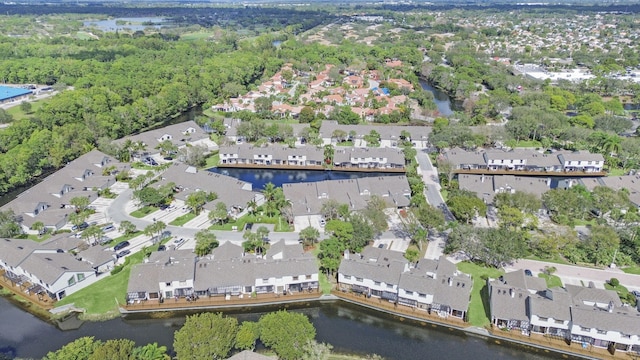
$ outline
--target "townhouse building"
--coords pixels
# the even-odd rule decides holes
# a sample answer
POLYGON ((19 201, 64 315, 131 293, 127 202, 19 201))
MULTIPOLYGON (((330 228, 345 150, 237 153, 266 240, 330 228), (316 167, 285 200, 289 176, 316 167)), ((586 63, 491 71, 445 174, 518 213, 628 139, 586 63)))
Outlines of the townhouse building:
POLYGON ((397 170, 405 170, 405 159, 403 151, 399 149, 389 148, 342 148, 340 147, 334 150, 334 156, 333 161, 336 170, 353 168, 362 169, 372 169, 384 171, 397 170))
POLYGON ((485 203, 489 204, 493 203, 495 196, 501 193, 514 193, 518 191, 529 193, 541 198, 543 194, 551 189, 552 183, 552 178, 540 177, 505 175, 465 174, 459 174, 458 177, 459 188, 465 190, 475 193, 477 197, 481 198, 485 203))
POLYGON ((17 217, 24 232, 34 232, 30 229, 37 222, 42 222, 47 229, 55 231, 60 229, 68 223, 68 216, 76 209, 69 203, 73 197, 87 197, 90 203, 98 198, 98 191, 109 187, 116 182, 115 175, 119 172, 130 168, 128 164, 118 162, 113 158, 97 150, 92 150, 69 163, 64 167, 47 177, 43 181, 20 194, 12 201, 1 207, 1 211, 12 210, 17 217))
POLYGON ((604 167, 604 157, 600 154, 594 154, 587 151, 558 151, 550 153, 541 153, 535 150, 523 149, 502 150, 498 149, 485 149, 470 151, 459 148, 452 148, 442 153, 442 159, 448 161, 458 170, 486 170, 487 174, 493 171, 517 171, 540 172, 568 172, 601 173, 604 167))
POLYGON ((19 286, 26 292, 55 300, 59 300, 97 281, 96 272, 91 265, 77 258, 71 253, 59 247, 60 243, 59 237, 43 243, 22 239, 0 239, 0 271, 5 280, 19 286))
POLYGON ((324 150, 313 146, 305 146, 294 148, 278 145, 274 145, 261 147, 248 144, 240 144, 226 147, 221 147, 219 152, 220 158, 220 165, 244 165, 273 166, 292 166, 317 167, 321 169, 324 162, 324 150))
POLYGON ((199 191, 204 191, 208 193, 215 193, 217 196, 215 200, 207 202, 204 206, 204 209, 211 210, 215 208, 218 203, 224 203, 230 216, 236 218, 245 214, 248 210, 248 203, 255 202, 258 206, 264 204, 264 197, 262 193, 253 191, 251 183, 245 182, 232 177, 207 171, 203 171, 199 170, 194 167, 183 164, 174 163, 163 173, 158 181, 150 185, 154 187, 159 188, 168 184, 173 184, 176 191, 173 198, 184 201, 193 193, 199 191))
POLYGON ((444 257, 437 260, 422 259, 414 266, 405 259, 402 253, 379 248, 367 247, 359 254, 351 254, 346 250, 338 272, 338 289, 362 294, 368 297, 374 297, 401 305, 426 311, 444 317, 452 316, 464 320, 468 309, 472 284, 470 276, 457 271, 456 266, 444 257))
POLYGON ((363 137, 374 131, 380 135, 380 147, 391 147, 393 148, 400 147, 402 141, 408 141, 412 143, 413 147, 420 149, 429 147, 428 137, 431 132, 432 128, 425 126, 378 125, 344 125, 332 120, 329 121, 325 120, 322 123, 319 133, 324 145, 336 144, 337 140, 334 136, 336 130, 342 131, 346 134, 354 134, 352 141, 356 147, 366 147, 366 142, 363 137))
POLYGON ((188 250, 177 250, 153 253, 146 263, 136 265, 131 271, 127 294, 127 302, 131 303, 144 300, 161 301, 168 299, 194 296, 205 297, 223 296, 228 298, 232 296, 247 297, 253 294, 283 294, 318 291, 319 287, 318 270, 315 257, 309 254, 305 254, 300 244, 286 245, 283 240, 272 244, 264 255, 245 254, 241 246, 228 242, 213 250, 211 254, 203 257, 197 257, 188 250))
POLYGON ((203 146, 209 150, 215 149, 215 143, 210 140, 209 135, 194 121, 190 120, 177 124, 171 125, 158 129, 148 131, 135 135, 128 136, 114 141, 114 144, 121 145, 129 140, 135 143, 143 144, 144 148, 143 152, 148 155, 152 155, 160 152, 158 145, 166 141, 170 141, 176 148, 182 148, 188 145, 193 146, 203 146))
POLYGON ((316 226, 322 218, 321 212, 323 203, 330 199, 334 199, 339 203, 348 205, 351 211, 357 211, 365 208, 369 199, 374 195, 381 197, 389 208, 404 208, 409 205, 411 193, 408 182, 405 176, 379 176, 375 177, 364 177, 346 180, 327 180, 318 182, 298 183, 287 183, 282 186, 285 197, 291 204, 294 217, 294 224, 300 224, 302 227, 296 231, 308 226, 316 226))
POLYGON ((547 289, 542 279, 524 275, 521 271, 504 274, 500 279, 489 279, 490 309, 492 325, 503 329, 520 331, 524 334, 536 333, 567 341, 580 343, 584 347, 591 346, 608 349, 612 354, 618 351, 640 353, 640 328, 638 324, 640 313, 636 308, 623 304, 615 291, 567 284, 562 288, 547 289))

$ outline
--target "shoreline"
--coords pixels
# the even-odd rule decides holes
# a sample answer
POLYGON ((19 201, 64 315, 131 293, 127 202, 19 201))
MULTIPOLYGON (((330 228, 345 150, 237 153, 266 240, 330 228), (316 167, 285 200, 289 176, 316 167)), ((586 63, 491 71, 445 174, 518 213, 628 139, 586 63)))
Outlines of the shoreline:
MULTIPOLYGON (((557 354, 565 358, 570 357, 581 359, 598 359, 603 358, 597 354, 583 354, 559 348, 550 343, 546 346, 522 339, 495 334, 501 330, 492 330, 472 326, 467 323, 456 324, 412 315, 387 309, 360 301, 356 301, 348 298, 339 296, 333 292, 329 294, 324 294, 317 297, 302 299, 294 299, 286 301, 268 301, 259 303, 243 304, 233 304, 171 308, 151 309, 129 310, 119 307, 117 312, 102 315, 83 315, 80 320, 94 322, 111 320, 119 317, 125 319, 128 315, 149 314, 151 318, 158 318, 157 314, 165 312, 185 312, 219 310, 236 310, 244 308, 252 309, 269 306, 281 306, 285 307, 298 304, 322 302, 343 302, 361 307, 377 312, 412 321, 418 326, 430 325, 435 328, 446 329, 450 331, 458 331, 466 335, 484 339, 499 345, 503 342, 512 346, 523 347, 528 351, 535 353, 540 352, 557 354)), ((60 328, 59 320, 53 314, 28 301, 20 301, 20 296, 5 288, 8 294, 2 294, 10 303, 48 323, 60 328)), ((59 316, 73 318, 70 313, 66 313, 59 316)), ((609 358, 616 359, 622 356, 611 356, 609 358)), ((340 353, 339 355, 352 355, 340 353)))

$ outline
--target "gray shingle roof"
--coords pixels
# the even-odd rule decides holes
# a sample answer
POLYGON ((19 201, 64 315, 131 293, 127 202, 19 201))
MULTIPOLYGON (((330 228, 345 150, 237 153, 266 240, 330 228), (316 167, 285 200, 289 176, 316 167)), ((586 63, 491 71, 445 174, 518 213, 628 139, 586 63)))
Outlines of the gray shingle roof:
POLYGON ((571 321, 571 315, 570 308, 572 303, 570 294, 565 289, 559 288, 555 288, 553 289, 548 289, 545 291, 535 295, 530 295, 528 302, 529 310, 531 314, 534 314, 540 317, 552 318, 556 320, 571 321))
POLYGON ((66 253, 32 253, 19 265, 24 269, 35 276, 39 279, 48 284, 52 284, 66 273, 83 272, 93 272, 94 270, 87 263, 77 260, 72 254, 66 253))
POLYGON ((409 204, 410 187, 405 176, 382 176, 345 180, 331 180, 309 183, 295 183, 283 184, 284 195, 292 204, 294 215, 301 215, 320 214, 323 203, 328 199, 334 199, 341 203, 349 204, 351 210, 361 210, 366 206, 368 198, 372 195, 380 195, 390 207, 403 207, 409 204))
POLYGON ((490 305, 492 318, 508 320, 513 320, 528 321, 528 315, 526 307, 526 300, 529 294, 527 290, 515 288, 504 284, 499 281, 495 280, 491 282, 490 291, 490 305))
POLYGON ((571 310, 573 322, 574 325, 608 331, 615 331, 630 335, 640 335, 640 313, 630 307, 626 308, 614 307, 611 312, 604 309, 590 307, 582 305, 574 305, 571 310))

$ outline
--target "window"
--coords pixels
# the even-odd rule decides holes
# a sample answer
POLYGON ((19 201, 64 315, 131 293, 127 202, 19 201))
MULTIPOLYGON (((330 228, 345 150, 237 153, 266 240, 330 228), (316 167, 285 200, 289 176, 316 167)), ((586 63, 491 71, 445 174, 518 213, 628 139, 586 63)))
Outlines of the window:
POLYGON ((346 279, 351 279, 351 276, 349 275, 344 275, 343 277, 346 279))
POLYGON ((356 281, 361 282, 363 282, 363 278, 357 277, 356 276, 356 281))
POLYGON ((600 334, 606 335, 607 333, 607 331, 605 330, 599 330, 598 328, 597 333, 600 334))
POLYGON ((626 334, 622 333, 621 336, 623 338, 630 339, 631 337, 631 335, 630 334, 626 334))
POLYGON ((580 327, 581 331, 588 332, 592 331, 591 330, 590 328, 584 327, 580 327))
POLYGON ((171 286, 171 282, 167 282, 166 281, 165 286, 171 286))
POLYGON ((299 280, 299 276, 293 276, 293 280, 295 281, 299 280))
POLYGON ((562 320, 554 320, 555 324, 564 324, 564 321, 562 320))
POLYGON ((309 280, 312 278, 312 275, 305 275, 305 277, 308 281, 309 280))
POLYGON ((385 286, 389 289, 393 289, 393 284, 388 284, 385 286))
POLYGON ((405 290, 405 293, 408 295, 413 295, 413 293, 414 292, 410 291, 405 290))
POLYGON ((262 281, 263 285, 264 284, 268 283, 269 279, 267 278, 263 278, 262 281))
POLYGON ((79 273, 78 275, 77 273, 77 278, 78 282, 83 281, 85 279, 85 275, 81 273, 79 273))
POLYGON ((75 284, 76 282, 76 280, 74 276, 70 277, 72 278, 69 278, 68 282, 68 286, 71 286, 75 284))
POLYGON ((548 320, 548 318, 544 317, 539 317, 539 320, 545 322, 549 321, 548 320))
POLYGON ((421 298, 426 298, 426 294, 419 293, 418 296, 421 298))
POLYGON ((374 281, 374 285, 378 285, 378 286, 382 284, 378 281, 374 281))
POLYGON ((165 297, 168 298, 174 297, 173 296, 173 292, 171 291, 166 291, 165 293, 165 297))

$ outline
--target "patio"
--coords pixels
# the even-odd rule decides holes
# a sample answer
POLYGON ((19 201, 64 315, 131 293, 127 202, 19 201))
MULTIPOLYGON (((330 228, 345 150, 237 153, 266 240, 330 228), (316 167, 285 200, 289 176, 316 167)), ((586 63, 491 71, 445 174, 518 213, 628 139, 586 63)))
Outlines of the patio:
POLYGON ((452 316, 442 317, 435 313, 430 313, 423 309, 402 305, 403 304, 398 305, 383 299, 374 297, 368 298, 361 294, 333 290, 332 294, 342 299, 352 302, 375 308, 394 314, 411 318, 422 319, 426 321, 444 326, 451 326, 459 328, 463 328, 471 325, 458 318, 452 316))
POLYGON ((18 276, 11 272, 4 270, 0 270, 0 286, 9 290, 18 296, 47 310, 53 308, 54 301, 49 297, 45 289, 39 285, 29 283, 28 278, 22 276, 18 276))
POLYGON ((134 301, 133 303, 120 306, 127 312, 173 310, 201 308, 216 308, 233 307, 245 305, 258 305, 291 302, 301 302, 307 300, 316 300, 322 295, 318 290, 310 292, 291 293, 284 295, 270 293, 266 294, 259 294, 253 297, 247 295, 243 296, 230 296, 200 297, 195 300, 186 297, 166 299, 162 302, 151 300, 134 301))

